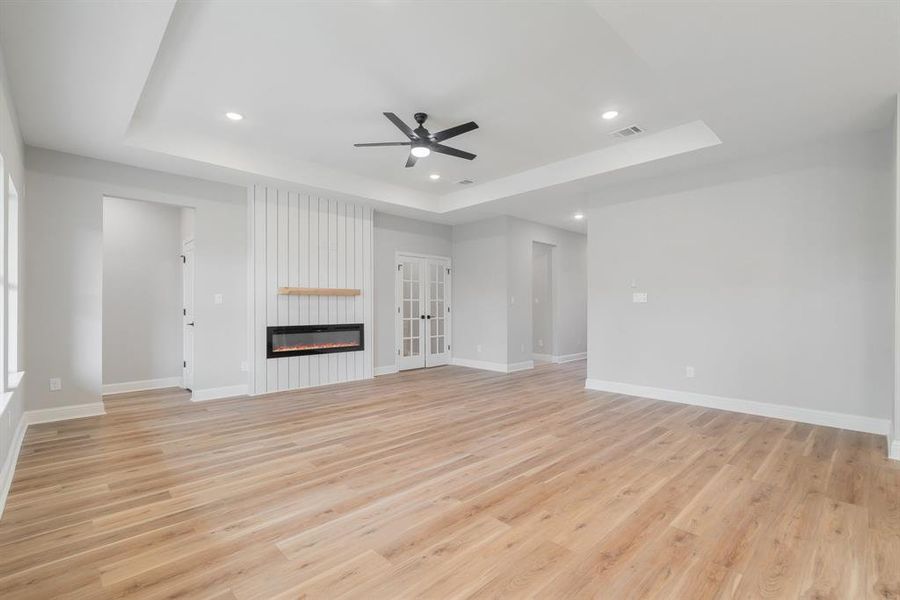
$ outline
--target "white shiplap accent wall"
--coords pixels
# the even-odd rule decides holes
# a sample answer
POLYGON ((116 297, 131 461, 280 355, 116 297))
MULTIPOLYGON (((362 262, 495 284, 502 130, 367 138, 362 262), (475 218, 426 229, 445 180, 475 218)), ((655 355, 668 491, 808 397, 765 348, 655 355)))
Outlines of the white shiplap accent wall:
POLYGON ((355 380, 373 377, 373 212, 371 208, 350 203, 257 184, 253 189, 252 204, 253 259, 251 263, 253 288, 253 393, 259 394, 355 380), (365 350, 361 352, 328 354, 272 359, 266 359, 266 326, 363 322, 365 329, 365 350), (354 297, 316 296, 283 296, 276 293, 281 286, 310 287, 359 288, 363 294, 354 297))

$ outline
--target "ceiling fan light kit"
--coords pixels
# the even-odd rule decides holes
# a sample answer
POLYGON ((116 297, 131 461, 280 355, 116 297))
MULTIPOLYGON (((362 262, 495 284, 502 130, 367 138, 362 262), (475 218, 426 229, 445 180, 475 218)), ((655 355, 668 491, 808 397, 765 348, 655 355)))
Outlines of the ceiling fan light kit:
POLYGON ((477 124, 473 121, 452 127, 436 133, 431 133, 423 126, 428 117, 426 113, 415 113, 414 118, 418 126, 416 129, 412 129, 403 122, 396 114, 386 111, 383 115, 405 134, 410 141, 400 142, 359 143, 353 146, 361 147, 410 146, 410 154, 406 163, 407 168, 415 166, 418 158, 428 157, 433 152, 453 156, 472 161, 477 155, 461 150, 443 145, 443 141, 478 128, 477 124))

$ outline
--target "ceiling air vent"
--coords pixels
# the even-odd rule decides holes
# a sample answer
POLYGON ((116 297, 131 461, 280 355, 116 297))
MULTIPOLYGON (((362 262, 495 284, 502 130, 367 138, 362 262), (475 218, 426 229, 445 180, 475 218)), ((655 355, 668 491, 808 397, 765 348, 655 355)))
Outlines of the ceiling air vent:
POLYGON ((469 179, 464 179, 457 182, 460 185, 470 185, 474 183, 474 181, 469 179))
POLYGON ((641 133, 643 133, 643 129, 636 125, 633 125, 617 131, 616 131, 611 134, 614 137, 621 137, 619 138, 631 137, 641 133))

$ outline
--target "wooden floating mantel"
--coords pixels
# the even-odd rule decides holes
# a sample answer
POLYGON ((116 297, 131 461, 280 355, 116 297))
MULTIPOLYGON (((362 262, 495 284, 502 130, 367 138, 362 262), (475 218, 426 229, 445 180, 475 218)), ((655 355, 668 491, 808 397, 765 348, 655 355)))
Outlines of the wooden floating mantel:
POLYGON ((361 289, 333 288, 308 288, 286 287, 280 287, 278 290, 279 295, 315 296, 357 296, 361 294, 361 289))

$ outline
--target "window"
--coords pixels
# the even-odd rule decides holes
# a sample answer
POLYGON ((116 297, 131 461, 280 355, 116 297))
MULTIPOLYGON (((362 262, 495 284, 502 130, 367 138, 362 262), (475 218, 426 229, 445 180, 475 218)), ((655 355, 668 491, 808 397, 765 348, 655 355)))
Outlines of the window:
POLYGON ((7 316, 6 341, 7 370, 10 375, 18 373, 20 364, 19 356, 19 198, 12 179, 8 178, 7 206, 6 265, 6 312, 7 316))
POLYGON ((21 363, 19 353, 19 275, 20 271, 19 258, 19 196, 11 176, 6 172, 2 156, 0 156, 0 368, 5 367, 5 371, 0 378, 0 391, 6 392, 17 386, 20 378, 21 363))

